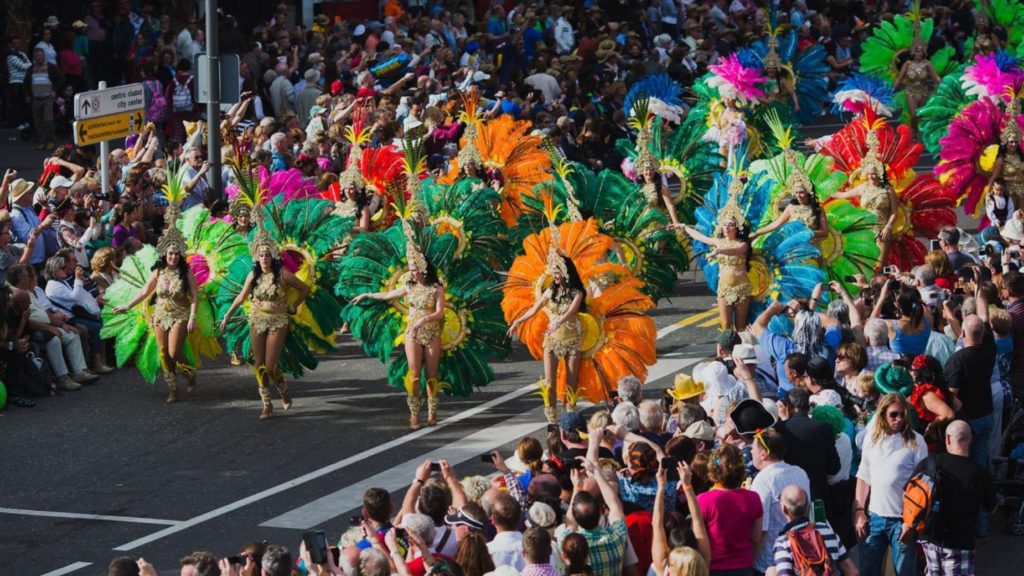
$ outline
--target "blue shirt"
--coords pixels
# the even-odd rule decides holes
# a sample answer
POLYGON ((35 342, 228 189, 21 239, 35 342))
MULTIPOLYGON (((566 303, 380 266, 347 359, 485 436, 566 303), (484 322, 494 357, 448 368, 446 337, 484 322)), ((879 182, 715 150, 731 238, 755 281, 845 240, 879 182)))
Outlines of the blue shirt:
MULTIPOLYGON (((13 236, 18 243, 27 245, 30 232, 34 229, 39 226, 40 222, 38 215, 32 208, 24 208, 15 204, 10 212, 13 236)), ((42 238, 38 238, 33 248, 29 261, 31 265, 43 264, 45 261, 45 244, 42 238)))
POLYGON ((271 163, 270 168, 271 173, 287 170, 287 165, 284 157, 281 153, 274 151, 276 152, 272 152, 272 159, 271 163))
MULTIPOLYGON (((774 360, 776 374, 779 384, 779 395, 786 392, 795 387, 786 375, 785 366, 785 358, 790 354, 796 351, 796 344, 788 337, 779 335, 766 328, 759 338, 759 344, 774 360)), ((827 359, 834 368, 835 358, 835 350, 841 342, 842 334, 840 327, 832 326, 824 330, 823 340, 827 359)))

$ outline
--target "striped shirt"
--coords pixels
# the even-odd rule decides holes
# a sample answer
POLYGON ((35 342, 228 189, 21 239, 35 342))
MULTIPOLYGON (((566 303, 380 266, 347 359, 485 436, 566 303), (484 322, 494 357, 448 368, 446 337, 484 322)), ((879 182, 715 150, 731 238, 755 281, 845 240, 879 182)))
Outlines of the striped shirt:
MULTIPOLYGON (((789 523, 775 541, 774 548, 774 562, 777 576, 796 576, 793 564, 793 555, 789 537, 789 531, 805 527, 810 522, 806 517, 789 523)), ((822 537, 827 550, 834 564, 841 562, 847 557, 847 552, 839 538, 827 522, 815 523, 815 528, 822 537)))
POLYGON ((7 55, 8 79, 8 84, 23 84, 26 78, 26 74, 32 66, 31 60, 23 53, 19 51, 12 51, 7 55))

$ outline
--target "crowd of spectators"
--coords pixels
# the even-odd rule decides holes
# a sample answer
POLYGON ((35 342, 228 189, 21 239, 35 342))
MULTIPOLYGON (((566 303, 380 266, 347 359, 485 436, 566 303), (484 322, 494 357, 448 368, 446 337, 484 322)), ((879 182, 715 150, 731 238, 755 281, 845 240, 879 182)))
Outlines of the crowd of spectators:
MULTIPOLYGON (((344 533, 321 564, 307 547, 251 545, 231 559, 197 551, 182 560, 182 573, 288 575, 299 562, 310 572, 371 575, 473 574, 793 574, 805 556, 795 537, 816 531, 837 571, 878 575, 887 548, 900 575, 914 574, 917 556, 900 514, 903 485, 932 453, 959 498, 942 530, 922 536, 928 564, 973 567, 974 537, 988 534, 988 512, 995 503, 988 461, 1011 448, 1001 443, 1007 417, 1024 391, 1024 336, 1024 281, 1018 269, 1020 238, 984 236, 977 258, 964 251, 961 230, 945 228, 924 267, 858 279, 858 295, 836 283, 818 287, 810 301, 773 302, 743 333, 722 332, 715 359, 679 376, 666 398, 646 399, 638 381, 623 381, 617 405, 586 415, 567 413, 545 442, 523 438, 510 462, 493 453, 494 478, 458 478, 446 461, 422 464, 396 513, 386 490, 367 491, 360 523, 344 533)), ((221 192, 210 187, 203 131, 220 129, 227 155, 242 141, 270 172, 296 169, 325 188, 347 163, 344 129, 357 114, 373 126, 372 145, 413 135, 424 136, 431 172, 444 173, 463 129, 453 114, 463 92, 474 86, 482 92, 485 114, 529 119, 566 158, 598 168, 621 164, 613 142, 630 134, 622 102, 630 83, 647 74, 661 71, 688 87, 722 56, 762 36, 766 17, 757 1, 590 1, 571 6, 533 2, 388 2, 377 20, 335 20, 319 15, 308 30, 297 22, 293 5, 282 4, 259 25, 243 30, 232 14, 221 16, 220 50, 240 55, 241 100, 214 120, 197 101, 191 57, 205 50, 202 20, 123 0, 91 3, 76 21, 46 18, 29 34, 10 34, 4 53, 3 118, 10 127, 31 130, 38 146, 49 151, 41 187, 7 170, 0 193, 0 273, 5 281, 1 347, 12 404, 31 405, 34 396, 74 389, 108 370, 97 311, 123 257, 157 238, 163 226, 163 168, 178 161, 188 164, 188 206, 205 203, 218 215, 227 210, 221 192), (94 148, 55 145, 69 127, 71 97, 99 81, 144 83, 148 126, 143 134, 110 152, 110 193, 103 192, 94 148)), ((868 25, 906 8, 887 2, 795 2, 780 4, 780 23, 796 27, 801 45, 824 44, 834 79, 855 70, 868 25)), ((932 43, 962 47, 973 25, 971 1, 936 8, 932 43)), ((145 561, 119 558, 110 574, 154 573, 145 561)))

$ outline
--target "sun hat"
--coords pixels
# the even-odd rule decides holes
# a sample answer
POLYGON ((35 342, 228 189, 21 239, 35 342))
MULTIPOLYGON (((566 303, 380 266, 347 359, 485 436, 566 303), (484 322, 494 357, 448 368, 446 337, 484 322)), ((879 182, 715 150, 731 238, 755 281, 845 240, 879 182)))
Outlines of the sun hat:
POLYGON ((693 377, 684 373, 680 373, 675 376, 673 387, 665 392, 674 399, 679 401, 683 401, 700 395, 705 392, 705 387, 703 383, 695 381, 693 377))

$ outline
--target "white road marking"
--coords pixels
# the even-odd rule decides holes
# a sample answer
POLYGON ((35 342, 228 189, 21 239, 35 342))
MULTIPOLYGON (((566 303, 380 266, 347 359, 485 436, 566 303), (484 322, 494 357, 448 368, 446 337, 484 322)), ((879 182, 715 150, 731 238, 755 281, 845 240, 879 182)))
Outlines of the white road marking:
MULTIPOLYGON (((434 461, 443 459, 453 466, 463 463, 506 444, 511 439, 516 439, 538 432, 546 427, 540 406, 515 416, 493 426, 483 429, 437 449, 409 460, 361 481, 349 484, 343 488, 264 522, 259 526, 264 527, 305 530, 325 523, 353 508, 360 502, 363 494, 368 488, 377 487, 393 492, 406 487, 418 466, 426 459, 434 461)), ((663 355, 649 371, 648 383, 659 380, 703 359, 690 357, 681 357, 680 352, 663 355)))
POLYGON ((165 525, 175 525, 180 522, 173 520, 107 515, 66 512, 57 512, 0 507, 0 514, 7 514, 28 516, 62 518, 103 521, 107 521, 131 523, 165 525))
MULTIPOLYGON (((475 416, 494 407, 535 391, 536 387, 532 384, 520 388, 482 404, 440 421, 437 426, 423 428, 369 449, 265 490, 207 512, 114 548, 115 551, 129 551, 164 538, 239 509, 335 472, 389 450, 430 434, 447 426, 475 416)), ((649 370, 648 382, 652 382, 696 362, 702 358, 677 359, 675 354, 666 354, 649 370)), ((493 436, 492 426, 489 433, 493 436)))
POLYGON ((76 562, 61 568, 42 575, 43 576, 62 576, 92 565, 92 563, 86 562, 76 562))

